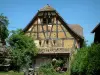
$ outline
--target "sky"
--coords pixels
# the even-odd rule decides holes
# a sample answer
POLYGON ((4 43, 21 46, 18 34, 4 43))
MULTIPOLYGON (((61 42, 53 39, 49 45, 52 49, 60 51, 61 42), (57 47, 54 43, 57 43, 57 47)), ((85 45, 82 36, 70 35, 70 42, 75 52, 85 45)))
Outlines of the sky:
POLYGON ((26 27, 26 26, 34 16, 40 8, 42 8, 46 5, 48 4, 57 10, 57 11, 63 18, 68 24, 78 24, 82 26, 80 27, 83 27, 84 34, 85 40, 86 40, 88 45, 89 45, 93 42, 94 38, 94 34, 91 33, 91 32, 94 28, 100 21, 100 0, 0 0, 0 13, 4 13, 4 15, 8 17, 9 21, 9 24, 8 29, 11 30, 15 30, 19 28, 23 28, 22 29, 26 27))

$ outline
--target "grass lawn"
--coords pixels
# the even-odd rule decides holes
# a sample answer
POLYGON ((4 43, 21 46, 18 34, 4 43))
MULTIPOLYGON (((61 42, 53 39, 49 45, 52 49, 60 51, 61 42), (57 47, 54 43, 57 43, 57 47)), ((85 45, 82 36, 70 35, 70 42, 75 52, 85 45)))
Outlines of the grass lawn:
POLYGON ((17 73, 19 72, 8 71, 10 72, 0 72, 0 75, 24 75, 24 73, 23 72, 17 73))

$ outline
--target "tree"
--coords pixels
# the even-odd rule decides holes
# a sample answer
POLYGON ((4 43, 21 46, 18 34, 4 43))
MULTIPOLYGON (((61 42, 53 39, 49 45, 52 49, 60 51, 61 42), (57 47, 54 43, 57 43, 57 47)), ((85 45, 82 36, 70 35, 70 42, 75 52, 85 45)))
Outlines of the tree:
POLYGON ((8 18, 5 16, 2 15, 4 14, 0 14, 0 38, 1 42, 3 42, 4 43, 6 38, 7 38, 9 33, 8 32, 7 25, 8 27, 9 22, 8 18))
POLYGON ((87 41, 85 39, 82 45, 82 47, 87 47, 87 41))
POLYGON ((30 63, 31 65, 34 59, 34 57, 37 53, 37 48, 35 44, 33 39, 31 37, 24 35, 25 34, 21 31, 23 30, 18 30, 16 31, 12 31, 12 35, 9 37, 8 42, 10 44, 11 50, 11 54, 13 58, 12 60, 13 68, 14 69, 18 71, 23 68, 28 68, 30 65, 30 63))
POLYGON ((6 47, 5 45, 6 45, 5 39, 8 37, 8 33, 9 33, 7 28, 9 23, 9 21, 7 17, 2 14, 0 14, 0 62, 1 66, 0 64, 0 69, 3 70, 7 71, 9 67, 10 60, 9 55, 9 51, 6 47))
POLYGON ((71 74, 74 75, 99 75, 100 69, 100 44, 94 44, 92 45, 87 47, 83 47, 83 48, 79 50, 74 59, 74 61, 72 61, 71 68, 71 74))

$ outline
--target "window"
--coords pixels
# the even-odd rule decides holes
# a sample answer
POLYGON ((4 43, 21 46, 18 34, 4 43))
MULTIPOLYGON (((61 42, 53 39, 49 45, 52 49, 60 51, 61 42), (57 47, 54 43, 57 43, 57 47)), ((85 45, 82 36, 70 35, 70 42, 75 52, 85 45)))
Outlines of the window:
POLYGON ((48 24, 52 24, 52 19, 50 18, 48 18, 48 24))
POLYGON ((41 40, 39 40, 39 44, 41 47, 41 40))
POLYGON ((43 18, 43 24, 52 24, 52 18, 43 18))
POLYGON ((43 24, 46 24, 47 23, 46 18, 43 18, 43 24))
POLYGON ((56 42, 56 41, 57 40, 53 40, 54 46, 56 42))
POLYGON ((50 43, 49 42, 49 40, 46 40, 46 44, 50 43))

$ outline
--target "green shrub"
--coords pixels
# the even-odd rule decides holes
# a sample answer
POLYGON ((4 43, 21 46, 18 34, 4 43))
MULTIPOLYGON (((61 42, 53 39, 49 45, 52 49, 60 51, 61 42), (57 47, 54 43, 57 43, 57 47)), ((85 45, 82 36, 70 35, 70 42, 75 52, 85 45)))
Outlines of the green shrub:
POLYGON ((100 44, 93 44, 93 45, 86 47, 83 48, 78 51, 73 61, 72 60, 71 69, 71 74, 74 75, 99 75, 100 69, 100 44))
POLYGON ((42 65, 39 69, 39 75, 69 75, 67 73, 63 73, 57 72, 56 71, 54 68, 54 65, 53 67, 51 63, 49 63, 42 65))
POLYGON ((34 60, 34 56, 37 54, 37 50, 38 51, 33 39, 31 37, 24 35, 25 34, 21 31, 23 30, 19 30, 15 31, 12 31, 12 35, 9 37, 8 42, 10 46, 12 59, 11 65, 13 70, 20 71, 18 70, 25 68, 23 69, 30 67, 32 64, 34 60))

